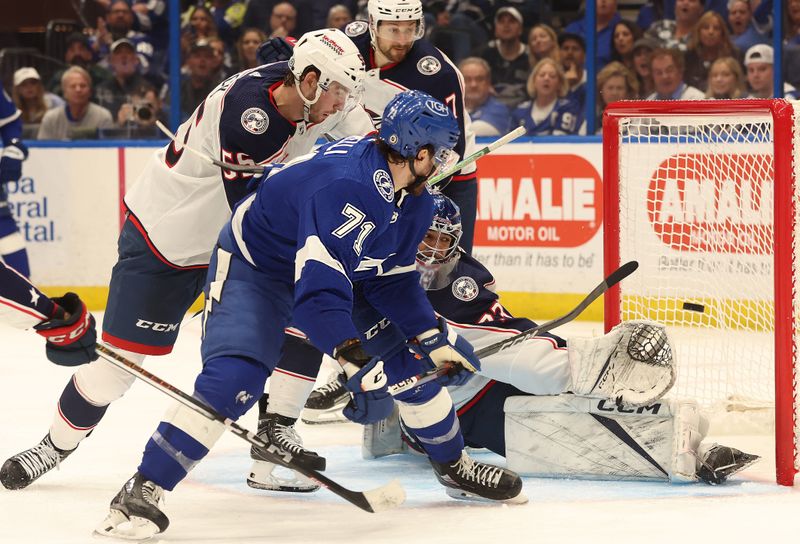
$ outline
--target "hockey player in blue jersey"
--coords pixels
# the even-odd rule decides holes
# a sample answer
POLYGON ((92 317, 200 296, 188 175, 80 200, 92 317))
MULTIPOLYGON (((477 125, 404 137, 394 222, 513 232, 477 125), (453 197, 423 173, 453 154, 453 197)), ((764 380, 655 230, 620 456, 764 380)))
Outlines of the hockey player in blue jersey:
MULTIPOLYGON (((422 90, 445 104, 457 120, 460 131, 455 150, 461 158, 474 152, 474 139, 469 118, 464 108, 463 83, 460 72, 445 55, 424 38, 424 22, 421 0, 369 0, 368 5, 369 21, 355 21, 345 27, 345 32, 353 41, 365 59, 368 71, 364 87, 364 107, 372 117, 375 125, 379 127, 387 103, 399 93, 407 89, 422 90)), ((287 338, 284 356, 270 381, 270 396, 259 427, 259 432, 271 432, 268 426, 272 419, 280 417, 286 422, 295 420, 299 416, 307 397, 314 385, 316 369, 309 370, 301 363, 310 347, 304 344, 304 331, 292 327, 287 338)), ((454 175, 451 181, 443 190, 465 209, 463 247, 471 252, 473 229, 477 204, 477 183, 475 166, 471 163, 454 175)), ((280 489, 290 484, 273 481, 272 465, 261 463, 256 459, 246 480, 253 487, 267 489, 280 489)), ((283 55, 288 44, 273 40, 262 46, 262 54, 283 55)), ((358 123, 350 127, 350 120, 358 121, 358 117, 348 114, 342 124, 341 130, 349 134, 364 134, 358 123)))
MULTIPOLYGON (((230 218, 232 206, 249 193, 252 175, 219 167, 192 152, 186 147, 227 163, 251 165, 282 162, 308 153, 321 135, 335 132, 345 114, 350 124, 359 106, 364 74, 364 61, 352 42, 340 30, 328 29, 306 33, 298 42, 290 62, 280 62, 241 72, 222 82, 206 98, 187 121, 178 128, 176 140, 154 153, 136 182, 124 197, 128 214, 118 242, 119 259, 112 272, 102 336, 103 341, 137 364, 142 364, 146 356, 170 354, 186 311, 202 291, 209 260, 220 229, 230 218)), ((101 421, 109 404, 124 395, 135 379, 102 359, 80 367, 61 394, 49 433, 36 448, 44 444, 55 444, 45 465, 29 471, 29 478, 17 487, 25 487, 62 461, 101 421)), ((0 472, 15 464, 25 469, 24 452, 12 457, 0 472)), ((372 129, 371 121, 361 107, 362 134, 372 129)))
MULTIPOLYGON (((341 363, 352 398, 345 410, 351 420, 367 423, 385 418, 395 404, 386 387, 388 381, 417 373, 423 364, 439 366, 452 361, 462 367, 451 379, 464 382, 479 368, 470 346, 437 319, 419 283, 414 263, 417 245, 432 220, 432 198, 425 186, 426 179, 457 159, 452 149, 458 138, 458 126, 445 105, 422 92, 412 91, 398 94, 387 106, 378 138, 352 137, 320 147, 315 153, 291 162, 262 183, 256 193, 238 204, 230 223, 222 230, 208 273, 201 353, 204 365, 193 394, 227 417, 237 419, 255 404, 280 357, 284 329, 292 319, 317 347, 341 363), (383 357, 364 351, 353 318, 353 288, 358 285, 366 300, 395 323, 415 351, 405 348, 383 357)), ((97 528, 100 534, 146 539, 165 530, 170 522, 160 508, 164 490, 172 490, 206 454, 225 429, 181 404, 168 412, 147 445, 139 469, 111 502, 109 517, 97 528)), ((444 484, 455 486, 488 480, 492 491, 512 499, 521 496, 521 479, 509 471, 476 463, 464 455, 452 402, 443 388, 429 387, 416 390, 403 399, 410 424, 419 426, 417 434, 433 456, 445 458, 431 463, 444 484)), ((325 468, 317 456, 298 454, 295 460, 317 469, 325 468)))
POLYGON ((9 204, 6 184, 10 182, 17 182, 21 176, 21 164, 28 156, 28 149, 20 139, 22 134, 22 123, 21 114, 5 91, 0 88, 0 138, 2 145, 0 152, 0 260, 5 262, 26 277, 30 275, 28 259, 24 244, 24 240, 13 217, 9 204))
MULTIPOLYGON (((718 485, 759 458, 730 447, 701 442, 705 435, 703 418, 692 401, 661 401, 648 410, 620 409, 606 399, 562 394, 580 385, 573 375, 592 348, 603 350, 604 339, 569 339, 578 349, 570 349, 565 339, 546 333, 482 360, 481 373, 465 384, 449 387, 467 446, 488 449, 504 457, 510 449, 509 468, 539 475, 602 479, 649 479, 681 482, 699 480, 718 485), (513 421, 523 420, 507 435, 508 411, 513 421), (570 432, 557 432, 559 424, 569 428, 570 432), (613 464, 605 463, 600 459, 617 459, 613 464)), ((419 248, 416 259, 421 282, 434 309, 448 320, 448 325, 477 345, 490 344, 536 326, 531 320, 512 316, 494 291, 494 277, 482 264, 457 248, 461 232, 458 208, 443 195, 434 195, 435 217, 419 248)), ((409 451, 424 452, 413 432, 402 423, 397 409, 387 420, 365 426, 362 453, 367 459, 409 451)), ((313 422, 337 421, 337 405, 343 406, 338 379, 314 392, 303 416, 313 422)), ((367 349, 386 349, 378 346, 391 341, 391 327, 377 315, 365 335, 367 349)))

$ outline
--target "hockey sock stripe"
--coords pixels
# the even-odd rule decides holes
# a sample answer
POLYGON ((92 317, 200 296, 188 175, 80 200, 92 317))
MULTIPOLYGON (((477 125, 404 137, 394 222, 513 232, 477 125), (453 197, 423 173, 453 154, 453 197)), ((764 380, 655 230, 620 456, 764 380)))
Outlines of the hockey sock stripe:
POLYGON ((96 426, 104 415, 109 405, 99 406, 90 403, 82 392, 78 390, 74 375, 64 389, 57 405, 59 414, 64 421, 73 429, 83 431, 89 430, 96 426))
POLYGON ((595 414, 589 414, 596 420, 624 443, 632 449, 640 456, 669 478, 669 473, 635 440, 624 429, 618 421, 607 417, 595 414))
POLYGON ((294 378, 300 379, 314 383, 316 382, 316 377, 310 377, 299 374, 278 368, 274 370, 275 375, 278 373, 287 375, 294 378))

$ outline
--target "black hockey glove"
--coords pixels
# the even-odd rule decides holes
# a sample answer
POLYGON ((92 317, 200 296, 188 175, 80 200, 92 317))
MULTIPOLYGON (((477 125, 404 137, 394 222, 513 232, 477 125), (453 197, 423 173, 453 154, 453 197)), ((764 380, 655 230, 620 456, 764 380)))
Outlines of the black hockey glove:
POLYGON ((53 363, 64 366, 78 366, 97 359, 98 355, 95 351, 96 338, 95 319, 88 311, 85 305, 76 294, 70 292, 61 297, 51 299, 61 308, 57 316, 34 326, 35 331, 46 339, 46 356, 53 363), (65 312, 70 313, 69 318, 64 318, 65 312))
POLYGON ((2 154, 0 154, 0 184, 12 181, 18 181, 22 175, 21 168, 21 164, 28 156, 28 149, 19 139, 13 138, 9 144, 2 149, 2 154))
POLYGON ((287 61, 292 57, 294 44, 297 41, 293 38, 274 37, 264 42, 259 46, 256 55, 259 64, 268 64, 281 61, 287 61))

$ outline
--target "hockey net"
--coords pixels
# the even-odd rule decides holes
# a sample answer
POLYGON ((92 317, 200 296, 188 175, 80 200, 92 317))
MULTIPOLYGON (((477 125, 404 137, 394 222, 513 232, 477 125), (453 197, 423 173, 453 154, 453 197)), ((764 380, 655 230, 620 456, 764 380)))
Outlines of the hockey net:
POLYGON ((671 396, 696 398, 709 413, 766 413, 775 422, 777 481, 792 486, 798 467, 798 336, 798 311, 795 283, 800 259, 797 248, 800 187, 795 139, 800 137, 800 103, 777 100, 713 100, 686 102, 622 102, 609 106, 603 121, 604 173, 605 268, 607 274, 628 260, 638 260, 640 269, 605 296, 606 328, 629 319, 650 319, 667 324, 677 350, 678 379, 671 396))

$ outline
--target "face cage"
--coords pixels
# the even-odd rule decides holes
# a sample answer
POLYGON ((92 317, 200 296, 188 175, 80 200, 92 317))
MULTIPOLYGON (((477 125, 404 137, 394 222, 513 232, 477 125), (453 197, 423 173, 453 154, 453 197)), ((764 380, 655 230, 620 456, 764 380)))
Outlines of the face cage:
POLYGON ((460 258, 461 253, 457 252, 447 263, 424 263, 417 260, 416 264, 416 268, 420 276, 420 285, 427 291, 432 291, 441 289, 446 287, 452 283, 455 270, 460 258))
POLYGON ((427 231, 436 233, 436 238, 435 242, 439 242, 446 235, 449 239, 446 249, 427 243, 424 237, 419 245, 424 246, 422 250, 418 249, 416 255, 416 260, 420 263, 427 265, 441 265, 450 261, 455 253, 456 253, 461 234, 461 224, 456 226, 439 222, 434 219, 434 225, 427 231))

